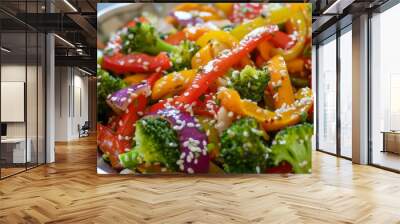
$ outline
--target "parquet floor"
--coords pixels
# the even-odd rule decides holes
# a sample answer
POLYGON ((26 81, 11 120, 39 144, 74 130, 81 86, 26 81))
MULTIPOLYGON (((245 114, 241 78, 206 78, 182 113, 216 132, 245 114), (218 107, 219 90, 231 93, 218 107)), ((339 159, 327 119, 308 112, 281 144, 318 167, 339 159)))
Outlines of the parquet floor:
POLYGON ((164 223, 313 223, 400 223, 400 175, 375 168, 366 166, 353 165, 348 161, 320 153, 314 153, 313 175, 292 175, 288 176, 274 175, 255 176, 247 175, 224 177, 158 177, 106 176, 95 175, 96 167, 95 138, 86 139, 68 144, 57 144, 57 163, 43 166, 19 175, 0 181, 0 223, 164 223))

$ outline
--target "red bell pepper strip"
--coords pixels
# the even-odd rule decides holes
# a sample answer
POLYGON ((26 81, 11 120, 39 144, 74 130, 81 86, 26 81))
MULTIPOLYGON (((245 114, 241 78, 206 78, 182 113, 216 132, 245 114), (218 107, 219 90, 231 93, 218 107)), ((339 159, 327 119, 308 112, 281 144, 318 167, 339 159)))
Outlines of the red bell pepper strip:
POLYGON ((161 72, 157 72, 152 74, 146 79, 148 84, 150 88, 151 89, 152 89, 156 81, 161 78, 162 74, 161 72))
POLYGON ((168 36, 165 40, 165 42, 166 42, 173 45, 179 45, 181 42, 182 41, 186 39, 186 33, 182 31, 179 31, 175 33, 168 36))
MULTIPOLYGON (((131 142, 131 138, 133 135, 135 129, 134 126, 135 122, 142 116, 143 116, 147 103, 147 97, 143 94, 141 94, 129 104, 126 111, 120 115, 120 118, 118 122, 118 127, 116 131, 116 133, 118 136, 119 140, 124 140, 129 141, 130 144, 131 142)), ((161 73, 153 73, 153 74, 149 76, 146 80, 147 81, 147 85, 151 88, 154 84, 157 79, 161 77, 161 73)))
MULTIPOLYGON (((129 104, 127 109, 125 113, 121 114, 117 122, 113 119, 112 123, 117 123, 117 127, 115 132, 108 127, 98 124, 97 129, 98 134, 97 137, 97 143, 101 151, 109 156, 112 166, 116 168, 122 168, 122 167, 119 161, 119 154, 123 153, 131 149, 132 141, 132 137, 135 130, 134 124, 143 114, 147 104, 147 100, 146 95, 140 94, 136 99, 129 104)), ((161 73, 154 73, 146 79, 148 85, 150 86, 154 85, 154 83, 161 75, 161 73)))
POLYGON ((193 111, 195 115, 201 115, 205 116, 214 117, 217 113, 220 107, 216 104, 214 98, 213 98, 215 94, 214 93, 204 94, 204 100, 199 100, 199 99, 195 101, 196 103, 194 107, 193 105, 193 111))
POLYGON ((144 23, 148 23, 148 21, 145 17, 141 16, 142 17, 138 17, 131 21, 126 24, 126 27, 135 27, 137 22, 144 23))
POLYGON ((270 40, 275 47, 284 49, 288 49, 292 47, 295 43, 295 41, 287 34, 281 31, 276 31, 272 36, 271 40, 270 40))
POLYGON ((132 54, 124 55, 120 53, 116 53, 111 56, 104 56, 103 59, 102 68, 109 70, 117 74, 130 73, 137 73, 156 72, 160 72, 169 69, 172 65, 172 64, 166 53, 162 52, 156 56, 151 56, 146 54, 140 53, 136 53, 132 54))
POLYGON ((111 129, 98 123, 97 126, 97 144, 100 150, 105 154, 109 156, 112 167, 117 168, 122 168, 122 167, 119 161, 118 155, 125 152, 125 148, 124 147, 116 137, 111 129))
POLYGON ((134 132, 134 128, 133 126, 140 116, 142 116, 147 103, 147 98, 143 95, 139 95, 135 101, 129 105, 126 111, 121 115, 116 133, 116 134, 121 135, 120 139, 121 138, 128 140, 132 137, 134 132))
POLYGON ((220 55, 216 58, 207 63, 197 74, 191 85, 182 95, 177 98, 177 102, 189 104, 195 101, 199 97, 206 92, 209 86, 219 77, 225 74, 233 65, 237 63, 243 58, 249 54, 253 49, 255 49, 260 42, 269 40, 272 36, 271 34, 277 31, 278 27, 275 25, 269 25, 271 26, 260 27, 254 30, 248 34, 240 41, 239 45, 232 50, 228 53, 220 55))

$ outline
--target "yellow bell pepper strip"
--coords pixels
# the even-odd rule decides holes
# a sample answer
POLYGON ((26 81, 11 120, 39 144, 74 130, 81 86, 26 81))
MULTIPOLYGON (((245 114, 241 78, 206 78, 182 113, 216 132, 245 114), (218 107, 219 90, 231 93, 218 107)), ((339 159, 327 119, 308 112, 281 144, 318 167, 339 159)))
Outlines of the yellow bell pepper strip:
POLYGON ((297 32, 296 37, 296 41, 295 45, 288 49, 275 48, 271 51, 273 51, 273 55, 282 55, 286 61, 288 61, 292 60, 301 54, 304 47, 308 30, 307 29, 307 25, 303 14, 301 10, 296 9, 292 9, 293 13, 289 20, 293 25, 293 29, 297 32))
POLYGON ((233 36, 229 33, 224 31, 218 30, 211 30, 211 31, 204 33, 195 43, 201 47, 203 47, 206 45, 212 40, 216 40, 230 47, 233 47, 239 43, 238 39, 233 36))
POLYGON ((267 23, 266 19, 260 16, 260 17, 255 18, 255 19, 237 26, 233 29, 231 31, 232 36, 236 37, 239 41, 240 40, 247 34, 256 28, 267 25, 267 23))
POLYGON ((263 41, 266 41, 271 38, 273 32, 277 32, 278 28, 275 24, 270 26, 267 26, 258 28, 249 33, 247 36, 240 41, 239 45, 226 53, 220 55, 206 64, 197 74, 190 87, 180 96, 175 100, 179 103, 190 104, 193 102, 199 97, 204 94, 212 83, 217 79, 225 74, 231 67, 239 62, 244 57, 254 50, 259 43, 263 41))
POLYGON ((288 7, 284 6, 283 7, 279 7, 273 8, 270 9, 267 17, 260 16, 248 22, 247 22, 235 27, 230 33, 240 41, 243 37, 254 29, 263 26, 270 24, 280 24, 286 22, 292 16, 292 12, 288 7))
POLYGON ((130 75, 124 78, 123 81, 129 85, 138 84, 142 81, 146 79, 149 75, 147 74, 133 74, 135 75, 130 75))
POLYGON ((155 99, 159 99, 169 94, 175 94, 189 87, 191 83, 196 75, 196 70, 184 70, 182 71, 169 73, 156 81, 152 89, 152 94, 151 96, 153 100, 155 99))
POLYGON ((191 64, 192 68, 196 69, 206 64, 210 61, 211 61, 214 56, 213 57, 213 52, 211 43, 209 44, 199 50, 192 58, 191 64))
POLYGON ((286 104, 279 108, 273 112, 269 110, 261 108, 255 103, 251 101, 246 100, 242 100, 236 90, 230 89, 225 88, 219 91, 217 96, 223 106, 230 111, 243 116, 247 116, 252 117, 262 123, 264 130, 269 131, 276 131, 288 126, 296 124, 300 122, 302 118, 307 117, 307 113, 311 108, 313 104, 312 93, 310 88, 306 87, 299 90, 295 95, 296 99, 293 104, 289 105, 286 104))
POLYGON ((294 102, 294 96, 293 89, 291 84, 289 75, 287 71, 285 61, 282 56, 278 55, 272 58, 267 64, 267 67, 270 73, 270 80, 268 84, 269 90, 273 96, 275 108, 280 108, 283 104, 290 105, 294 102))
MULTIPOLYGON (((192 68, 197 68, 206 64, 213 58, 217 57, 220 52, 226 49, 230 49, 238 45, 239 41, 233 36, 229 33, 224 31, 220 31, 212 30, 204 34, 196 41, 196 45, 201 47, 200 51, 196 53, 192 60, 192 68)), ((241 66, 248 65, 252 63, 248 55, 241 60, 241 66)))

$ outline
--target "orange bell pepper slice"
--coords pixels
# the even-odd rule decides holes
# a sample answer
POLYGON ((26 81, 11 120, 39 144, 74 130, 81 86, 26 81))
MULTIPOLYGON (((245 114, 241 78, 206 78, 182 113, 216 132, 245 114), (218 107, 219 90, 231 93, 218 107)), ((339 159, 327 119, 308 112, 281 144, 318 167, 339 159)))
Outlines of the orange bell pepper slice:
POLYGON ((233 3, 216 3, 214 4, 216 8, 217 8, 223 12, 224 12, 225 16, 228 17, 232 14, 233 10, 233 3))
POLYGON ((270 80, 268 84, 269 90, 273 96, 275 108, 280 108, 283 104, 289 105, 293 104, 294 100, 294 95, 293 90, 288 72, 286 68, 285 60, 279 55, 275 55, 272 59, 268 61, 267 66, 270 73, 270 80))
POLYGON ((276 131, 280 130, 285 127, 297 124, 305 117, 307 117, 308 113, 311 109, 313 105, 312 89, 306 87, 299 90, 296 94, 296 100, 292 105, 288 106, 284 106, 275 111, 275 115, 273 118, 266 121, 262 124, 264 130, 269 131, 276 131))
POLYGON ((307 87, 299 90, 296 94, 296 100, 293 104, 289 105, 285 105, 278 109, 273 112, 269 110, 261 108, 255 103, 251 101, 245 100, 240 99, 240 96, 236 90, 232 89, 224 89, 218 92, 217 96, 223 106, 228 110, 240 115, 252 117, 262 123, 263 128, 267 131, 276 131, 284 128, 290 125, 298 124, 301 120, 303 115, 307 117, 307 113, 311 108, 313 104, 312 93, 311 89, 307 87))
POLYGON ((270 60, 271 56, 271 51, 273 47, 273 46, 270 42, 266 41, 265 42, 261 42, 257 47, 258 50, 262 58, 266 61, 270 60))
POLYGON ((190 26, 192 27, 187 27, 182 30, 185 34, 185 36, 188 40, 195 41, 199 38, 205 33, 211 30, 210 29, 210 28, 199 26, 190 26))
POLYGON ((304 68, 304 64, 305 64, 303 59, 301 58, 297 58, 287 62, 287 67, 289 74, 297 74, 303 72, 304 68))
POLYGON ((129 85, 138 84, 142 81, 146 79, 149 75, 147 74, 136 74, 128 76, 122 80, 124 80, 124 82, 125 82, 129 85))
POLYGON ((189 87, 194 78, 196 74, 196 70, 194 69, 192 70, 185 70, 177 72, 170 73, 157 80, 154 85, 152 89, 152 96, 151 94, 152 99, 159 99, 167 95, 171 94, 175 94, 189 87))

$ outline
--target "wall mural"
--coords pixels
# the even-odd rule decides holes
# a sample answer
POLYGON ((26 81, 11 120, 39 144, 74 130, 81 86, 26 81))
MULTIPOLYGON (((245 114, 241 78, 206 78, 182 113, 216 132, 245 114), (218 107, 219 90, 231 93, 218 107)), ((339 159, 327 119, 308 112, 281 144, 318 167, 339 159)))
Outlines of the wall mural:
POLYGON ((313 132, 313 98, 311 86, 311 3, 217 3, 211 4, 189 3, 98 3, 98 56, 97 83, 98 121, 97 126, 98 174, 172 174, 293 173, 311 173, 311 139, 313 132))

